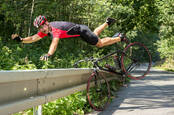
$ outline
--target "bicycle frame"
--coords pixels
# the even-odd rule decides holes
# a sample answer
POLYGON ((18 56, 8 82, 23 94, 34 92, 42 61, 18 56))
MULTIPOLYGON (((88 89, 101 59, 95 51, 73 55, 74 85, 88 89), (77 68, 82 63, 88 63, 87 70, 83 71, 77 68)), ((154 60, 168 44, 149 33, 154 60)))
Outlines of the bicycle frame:
MULTIPOLYGON (((124 49, 126 48, 128 46, 129 42, 126 42, 126 44, 123 48, 123 49, 121 48, 122 47, 116 44, 117 46, 116 45, 117 49, 117 50, 113 52, 109 53, 106 55, 102 57, 97 59, 94 63, 95 67, 97 67, 101 70, 109 72, 116 74, 123 75, 124 73, 121 68, 121 62, 120 58, 122 57, 119 57, 123 54, 126 55, 123 50, 124 49), (103 67, 99 66, 98 62, 99 62, 115 54, 116 54, 117 54, 117 55, 119 58, 118 62, 119 60, 119 67, 121 70, 121 72, 113 71, 109 71, 111 70, 106 69, 103 67)), ((131 68, 131 65, 130 66, 131 68)))
MULTIPOLYGON (((126 53, 122 52, 124 51, 119 49, 121 49, 120 46, 117 46, 118 50, 107 54, 107 55, 104 56, 95 60, 93 57, 88 58, 84 60, 79 60, 78 62, 73 65, 76 67, 77 67, 77 64, 85 61, 89 61, 93 62, 94 71, 96 71, 96 67, 97 68, 104 71, 110 72, 116 74, 123 75, 124 74, 122 70, 120 71, 122 72, 111 71, 99 65, 98 63, 103 60, 107 58, 108 57, 109 57, 117 53, 119 56, 119 58, 120 58, 121 55, 126 53)), ((121 69, 121 60, 119 59, 119 68, 121 69)), ((130 43, 125 43, 128 44, 124 47, 122 48, 128 47, 126 46, 130 43)))
MULTIPOLYGON (((119 54, 119 53, 123 53, 123 51, 119 50, 112 52, 98 59, 94 62, 94 68, 98 68, 97 67, 101 70, 113 73, 121 75, 124 73, 121 72, 111 71, 107 69, 106 69, 98 64, 98 62, 99 62, 107 58, 108 57, 109 57, 116 53, 119 54)), ((121 69, 121 62, 119 59, 119 65, 121 69)))

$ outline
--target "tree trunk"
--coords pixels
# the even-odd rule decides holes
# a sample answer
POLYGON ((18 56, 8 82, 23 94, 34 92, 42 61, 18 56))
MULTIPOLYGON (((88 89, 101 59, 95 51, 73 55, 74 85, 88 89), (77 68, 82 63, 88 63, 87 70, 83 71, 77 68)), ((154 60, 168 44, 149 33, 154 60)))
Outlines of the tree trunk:
POLYGON ((31 27, 32 21, 33 10, 34 8, 35 0, 33 0, 32 5, 30 18, 30 22, 28 32, 28 36, 30 36, 31 27))

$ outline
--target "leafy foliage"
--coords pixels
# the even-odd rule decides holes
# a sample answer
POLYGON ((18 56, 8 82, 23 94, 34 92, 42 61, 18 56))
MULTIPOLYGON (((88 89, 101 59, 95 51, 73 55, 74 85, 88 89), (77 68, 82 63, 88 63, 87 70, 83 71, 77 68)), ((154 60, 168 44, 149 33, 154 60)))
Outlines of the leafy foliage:
POLYGON ((159 51, 162 58, 167 58, 173 60, 174 60, 173 56, 174 56, 174 28, 173 23, 174 25, 174 1, 172 0, 166 0, 164 1, 158 1, 157 4, 161 13, 159 16, 159 23, 161 24, 160 26, 159 37, 160 35, 160 40, 158 40, 157 44, 158 48, 158 52, 159 51))
MULTIPOLYGON (((84 92, 77 92, 79 93, 72 94, 69 96, 62 98, 59 99, 53 102, 48 103, 43 106, 43 114, 46 115, 59 115, 57 114, 67 115, 80 114, 78 115, 84 114, 85 110, 84 112, 85 108, 85 105, 87 105, 86 96, 85 97, 84 92)), ((89 109, 89 104, 88 107, 89 109)))

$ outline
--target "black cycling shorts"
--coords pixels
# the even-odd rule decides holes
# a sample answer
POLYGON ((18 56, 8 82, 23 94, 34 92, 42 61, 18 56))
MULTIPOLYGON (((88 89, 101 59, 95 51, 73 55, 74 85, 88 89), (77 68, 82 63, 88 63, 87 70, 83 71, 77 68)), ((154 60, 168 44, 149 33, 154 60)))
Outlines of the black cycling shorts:
POLYGON ((68 31, 67 33, 70 35, 72 35, 79 34, 82 39, 83 40, 92 45, 96 45, 98 41, 98 36, 93 33, 88 27, 89 26, 83 25, 76 24, 76 25, 69 30, 68 31))

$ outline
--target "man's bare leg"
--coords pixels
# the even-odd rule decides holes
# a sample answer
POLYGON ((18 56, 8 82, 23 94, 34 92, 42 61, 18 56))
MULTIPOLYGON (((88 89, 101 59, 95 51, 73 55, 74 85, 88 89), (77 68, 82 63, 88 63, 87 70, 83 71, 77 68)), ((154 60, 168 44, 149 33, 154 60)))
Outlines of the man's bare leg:
POLYGON ((104 23, 98 27, 94 30, 94 35, 95 33, 98 37, 99 35, 108 25, 106 22, 104 23))
MULTIPOLYGON (((110 45, 115 43, 121 41, 120 37, 114 37, 116 38, 109 37, 105 37, 107 38, 100 39, 99 37, 98 42, 96 45, 97 47, 101 47, 110 45)), ((98 27, 94 30, 94 35, 95 33, 98 37, 102 31, 108 26, 115 22, 115 19, 109 18, 107 18, 105 23, 104 23, 98 27)))
POLYGON ((121 40, 121 38, 119 37, 111 38, 113 37, 105 37, 107 38, 100 39, 99 37, 98 42, 96 45, 98 47, 102 47, 114 44, 114 43, 122 41, 121 40))

